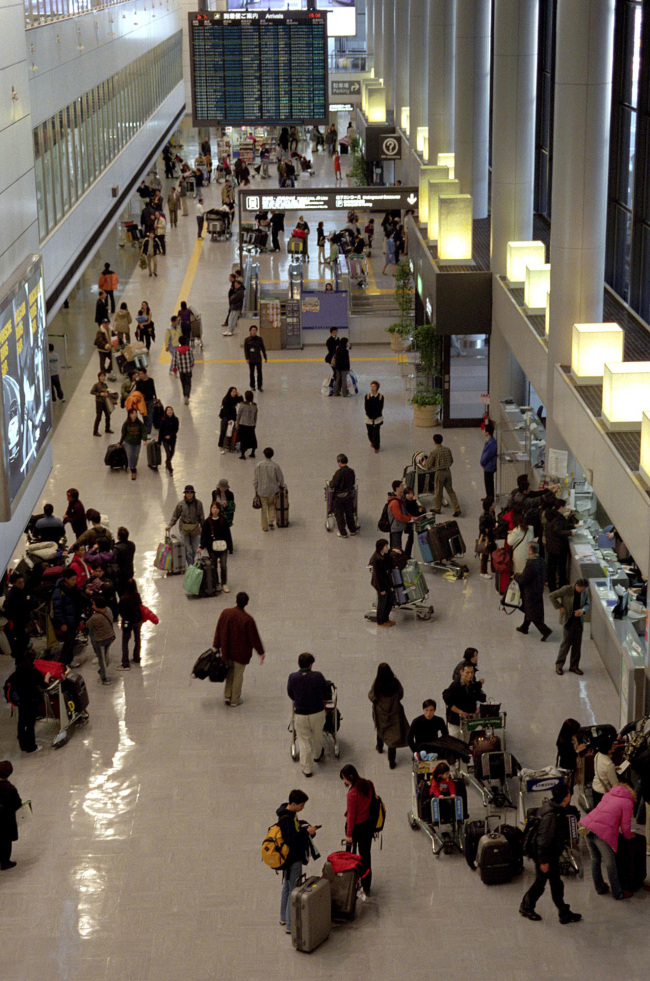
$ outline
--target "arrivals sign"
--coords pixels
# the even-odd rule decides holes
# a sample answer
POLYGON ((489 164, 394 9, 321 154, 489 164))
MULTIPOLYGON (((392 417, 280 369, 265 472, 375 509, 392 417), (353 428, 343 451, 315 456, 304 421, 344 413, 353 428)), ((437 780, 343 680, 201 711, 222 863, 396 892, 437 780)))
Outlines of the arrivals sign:
POLYGON ((392 187, 378 186, 372 187, 348 188, 344 190, 326 189, 281 189, 277 191, 251 193, 249 189, 239 189, 239 208, 247 212, 256 213, 260 211, 325 211, 357 209, 363 211, 418 210, 418 187, 392 187))

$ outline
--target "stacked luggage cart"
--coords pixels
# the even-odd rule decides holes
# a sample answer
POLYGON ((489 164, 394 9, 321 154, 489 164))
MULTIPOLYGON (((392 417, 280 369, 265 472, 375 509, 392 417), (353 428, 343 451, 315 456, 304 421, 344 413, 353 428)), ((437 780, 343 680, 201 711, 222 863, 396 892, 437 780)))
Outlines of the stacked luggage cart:
POLYGON ((468 815, 467 794, 464 776, 460 774, 454 778, 455 796, 437 798, 430 795, 431 779, 436 766, 442 760, 446 760, 449 764, 458 766, 461 761, 468 761, 470 756, 465 742, 443 735, 439 740, 418 748, 418 752, 414 753, 412 764, 411 807, 408 813, 408 821, 413 830, 422 830, 430 840, 434 856, 439 857, 442 852, 446 854, 464 850, 464 825, 468 815))
POLYGON ((205 217, 207 227, 207 231, 212 241, 224 241, 232 238, 232 220, 230 212, 222 209, 211 209, 206 212, 205 217))
MULTIPOLYGON (((428 586, 424 575, 417 562, 413 561, 408 561, 403 569, 392 568, 394 607, 403 612, 414 612, 418 620, 429 621, 433 618, 434 608, 430 603, 428 586)), ((365 614, 365 618, 376 623, 376 605, 365 614)))

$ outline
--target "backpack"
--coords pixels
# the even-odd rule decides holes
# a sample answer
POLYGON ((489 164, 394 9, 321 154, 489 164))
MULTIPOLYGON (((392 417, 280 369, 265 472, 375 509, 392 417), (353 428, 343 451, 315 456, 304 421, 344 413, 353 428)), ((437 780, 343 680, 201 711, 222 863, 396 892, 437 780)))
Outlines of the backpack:
POLYGON ((522 848, 523 856, 536 860, 537 856, 537 839, 541 820, 538 814, 533 814, 528 817, 523 834, 522 848))
POLYGON ((370 805, 369 812, 369 819, 372 823, 374 829, 373 834, 375 836, 380 834, 384 828, 386 816, 386 808, 381 798, 374 792, 370 805))
POLYGON ((283 869, 289 854, 289 845, 284 842, 279 824, 277 823, 270 827, 262 843, 262 860, 271 868, 277 872, 283 869))
POLYGON ((498 573, 511 573, 513 568, 512 558, 510 553, 504 548, 500 548, 492 551, 492 558, 491 558, 493 570, 498 573))
POLYGON ((17 707, 19 704, 19 699, 15 690, 15 672, 13 672, 6 680, 3 687, 4 694, 6 701, 13 707, 17 707))
POLYGON ((388 506, 388 501, 384 506, 377 526, 378 530, 389 534, 391 525, 388 506))

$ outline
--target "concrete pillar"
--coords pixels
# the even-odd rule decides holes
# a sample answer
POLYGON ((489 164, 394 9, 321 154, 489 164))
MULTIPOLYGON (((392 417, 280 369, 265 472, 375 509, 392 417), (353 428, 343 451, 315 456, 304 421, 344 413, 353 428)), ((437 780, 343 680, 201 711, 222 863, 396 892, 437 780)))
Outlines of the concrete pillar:
POLYGON ((454 151, 454 75, 456 0, 430 0, 428 40, 428 102, 427 123, 429 130, 429 163, 433 164, 437 163, 437 153, 454 151))
POLYGON ((374 78, 382 78, 384 69, 383 55, 384 51, 383 34, 383 0, 375 0, 374 11, 374 78))
POLYGON ((395 33, 393 29, 393 0, 383 0, 383 21, 384 29, 383 33, 384 47, 383 53, 384 75, 383 74, 386 91, 387 120, 395 105, 395 33))
POLYGON ((410 147, 414 150, 416 137, 417 127, 427 125, 427 114, 428 102, 427 98, 428 78, 427 56, 428 28, 428 16, 429 0, 410 0, 409 29, 409 62, 408 66, 409 80, 410 136, 410 147))
MULTIPOLYGON (((490 416, 493 421, 498 422, 500 417, 499 402, 505 398, 512 398, 520 405, 524 404, 527 397, 526 378, 514 355, 500 331, 496 329, 491 333, 489 341, 489 381, 490 403, 490 416)), ((497 431, 497 440, 499 435, 497 431)))
MULTIPOLYGON (((366 0, 366 50, 367 56, 370 60, 374 54, 374 17, 376 0, 366 0)), ((369 68, 370 64, 367 64, 367 68, 369 68)))
POLYGON ((552 419, 552 404, 554 364, 570 364, 572 327, 574 322, 598 322, 602 320, 604 279, 614 17, 615 0, 559 0, 557 18, 551 249, 551 291, 548 354, 549 361, 547 410, 549 423, 547 441, 553 448, 562 444, 552 419))
POLYGON ((395 36, 395 69, 396 73, 395 86, 395 121, 397 125, 401 126, 401 109, 409 104, 409 68, 410 4, 409 0, 393 0, 393 18, 391 23, 395 36))
POLYGON ((532 240, 534 184, 535 120, 538 19, 538 0, 495 0, 492 129, 491 243, 491 269, 498 274, 506 274, 507 242, 532 240))
POLYGON ((490 62, 490 32, 491 10, 490 0, 460 0, 456 7, 455 109, 455 175, 461 181, 461 192, 472 194, 474 218, 485 218, 488 213, 489 108, 490 62))

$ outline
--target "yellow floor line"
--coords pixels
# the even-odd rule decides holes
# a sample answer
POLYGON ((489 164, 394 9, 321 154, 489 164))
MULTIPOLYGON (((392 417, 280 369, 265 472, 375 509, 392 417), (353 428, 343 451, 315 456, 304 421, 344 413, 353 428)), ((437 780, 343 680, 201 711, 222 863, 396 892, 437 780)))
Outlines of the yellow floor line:
MULTIPOLYGON (((182 299, 187 301, 195 277, 205 239, 202 237, 196 240, 190 259, 184 279, 181 286, 175 309, 179 310, 182 299)), ((167 349, 163 347, 158 360, 158 364, 167 364, 171 361, 171 357, 167 349)))
MULTIPOLYGON (((267 363, 292 363, 299 364, 324 361, 321 356, 316 358, 269 358, 267 363)), ((195 364, 233 364, 240 363, 244 360, 242 354, 242 358, 236 359, 195 359, 195 364)), ((365 362, 398 361, 398 355, 392 355, 387 357, 380 357, 354 358, 354 365, 365 362)))

